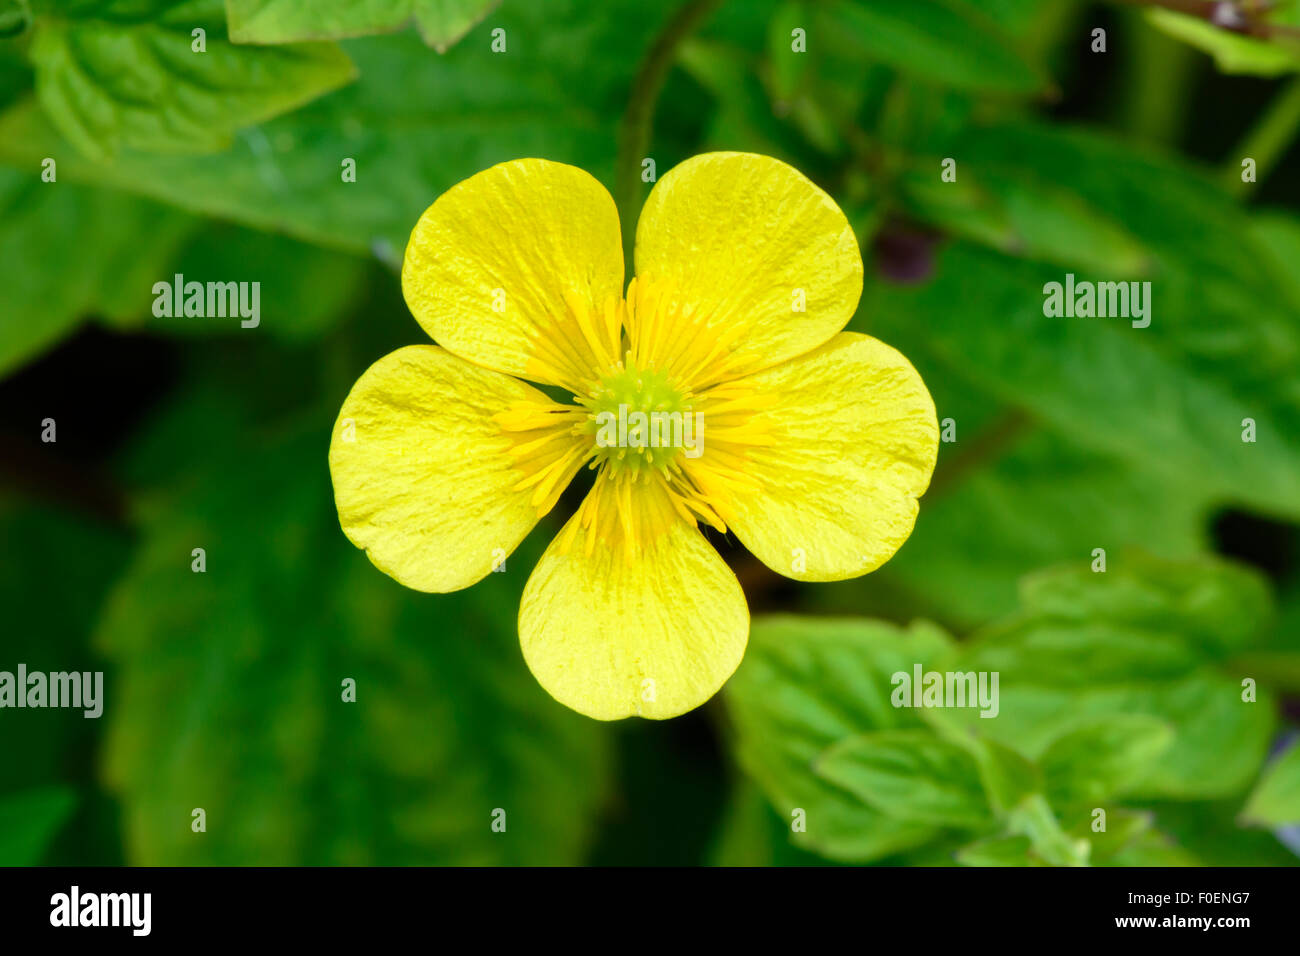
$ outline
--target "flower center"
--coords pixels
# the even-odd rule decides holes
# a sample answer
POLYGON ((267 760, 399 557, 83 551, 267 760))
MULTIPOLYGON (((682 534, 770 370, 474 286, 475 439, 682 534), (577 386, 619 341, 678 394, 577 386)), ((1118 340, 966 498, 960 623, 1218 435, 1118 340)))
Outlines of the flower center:
POLYGON ((691 458, 699 457, 702 450, 702 416, 694 411, 691 393, 673 385, 665 373, 651 367, 639 369, 632 365, 630 353, 626 360, 601 379, 580 402, 589 412, 581 430, 592 436, 594 457, 598 463, 607 464, 612 471, 637 473, 649 469, 667 469, 679 453, 691 458))

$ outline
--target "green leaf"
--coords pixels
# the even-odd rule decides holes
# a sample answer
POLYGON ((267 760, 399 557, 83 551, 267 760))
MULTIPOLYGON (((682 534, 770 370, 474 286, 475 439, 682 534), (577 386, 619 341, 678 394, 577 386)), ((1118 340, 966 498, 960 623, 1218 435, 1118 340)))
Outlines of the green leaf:
POLYGON ((1170 835, 1155 831, 1149 831, 1141 835, 1131 844, 1109 858, 1106 865, 1126 867, 1197 867, 1205 865, 1200 858, 1177 843, 1170 835))
POLYGON ((77 803, 76 794, 67 787, 51 786, 0 796, 0 867, 36 866, 41 863, 50 845, 61 829, 68 822, 77 803))
POLYGON ((1091 865, 1111 865, 1118 855, 1136 846, 1149 835, 1153 820, 1153 814, 1146 811, 1136 811, 1119 808, 1105 808, 1104 830, 1094 830, 1095 823, 1101 818, 1094 817, 1094 808, 1087 808, 1080 816, 1078 823, 1068 829, 1071 838, 1087 840, 1089 847, 1088 859, 1091 865))
POLYGON ((443 52, 460 39, 498 4, 500 0, 226 0, 230 34, 233 42, 265 44, 351 37, 397 30, 414 21, 421 35, 428 44, 443 52))
MULTIPOLYGON (((104 671, 104 660, 92 652, 87 643, 107 592, 130 555, 130 535, 104 519, 84 516, 64 503, 63 507, 0 493, 0 581, 0 606, 7 608, 1 669, 12 673, 20 662, 31 672, 104 671)), ((74 786, 80 791, 94 784, 94 767, 84 757, 93 749, 111 711, 110 678, 105 675, 103 716, 87 719, 84 709, 2 709, 5 760, 0 762, 0 794, 45 785, 74 786)), ((11 459, 15 468, 22 467, 37 493, 67 480, 38 453, 29 457, 20 452, 11 459)), ((76 415, 69 420, 58 414, 59 442, 77 441, 76 415)), ((86 498, 95 503, 103 483, 88 475, 81 487, 86 498)))
POLYGON ((5 290, 5 319, 0 324, 0 376, 9 373, 54 344, 91 313, 138 316, 148 309, 151 285, 163 275, 167 262, 198 224, 193 218, 160 205, 120 193, 59 182, 42 183, 38 166, 27 172, 0 168, 0 284, 5 290))
MULTIPOLYGON (((446 189, 495 163, 534 155, 581 166, 607 182, 611 181, 618 120, 640 58, 669 9, 632 0, 610 2, 608 16, 593 20, 589 5, 578 0, 556 0, 547 4, 509 4, 495 19, 513 39, 506 54, 493 54, 488 43, 462 43, 438 58, 411 32, 344 42, 361 73, 359 81, 288 115, 241 132, 232 148, 218 155, 179 157, 124 150, 112 165, 87 162, 72 154, 37 111, 19 106, 0 116, 0 160, 36 166, 44 156, 58 156, 69 177, 130 189, 191 210, 355 252, 376 253, 396 266, 418 216, 446 189), (347 158, 356 162, 356 182, 342 182, 341 165, 347 158)), ((668 137, 661 148, 685 156, 685 149, 668 137)), ((267 51, 243 47, 253 55, 267 51)))
POLYGON ((37 75, 37 98, 65 137, 88 156, 107 160, 124 148, 189 154, 213 152, 229 147, 237 130, 293 109, 352 80, 356 74, 346 55, 333 44, 307 44, 291 47, 255 48, 234 46, 225 37, 220 0, 188 0, 176 5, 156 3, 142 9, 123 0, 109 0, 89 6, 70 4, 65 16, 39 21, 30 53, 37 75), (195 30, 205 31, 202 51, 195 30))
POLYGON ((1220 71, 1229 74, 1241 74, 1270 77, 1300 70, 1300 45, 1293 39, 1266 40, 1244 35, 1220 28, 1203 19, 1171 10, 1153 9, 1146 11, 1148 21, 1162 31, 1211 55, 1220 71))
POLYGON ((998 814, 1007 814, 1027 798, 1043 790, 1043 775, 1040 768, 1017 751, 989 738, 980 738, 972 741, 972 752, 978 764, 981 779, 990 804, 998 814))
MULTIPOLYGON (((831 7, 828 16, 831 29, 859 45, 862 55, 925 81, 974 92, 1027 95, 1043 91, 1049 85, 1040 71, 1025 61, 1010 38, 973 3, 948 0, 842 0, 831 7)), ((809 43, 816 43, 815 33, 809 43)))
POLYGON ((1111 217, 1069 190, 1049 181, 1008 174, 998 170, 962 169, 955 182, 942 182, 940 158, 917 161, 901 178, 898 185, 906 209, 919 220, 1008 254, 1069 267, 1097 271, 1113 277, 1136 277, 1150 271, 1151 254, 1118 218, 1111 217))
MULTIPOLYGON (((910 355, 928 351, 950 373, 1025 411, 1075 444, 1132 462, 1161 482, 1280 515, 1300 516, 1300 393, 1289 384, 1300 378, 1300 324, 1247 215, 1205 177, 1175 164, 1144 157, 1094 134, 1018 124, 963 132, 946 144, 967 171, 1055 181, 1101 214, 1122 221, 1154 258, 1146 328, 1132 326, 1133 317, 1053 317, 1045 314, 1045 284, 1066 282, 1066 272, 1009 259, 966 242, 953 243, 940 252, 933 281, 908 290, 878 282, 866 285, 857 327, 883 338, 910 355), (1241 441, 1244 419, 1256 422, 1256 442, 1241 441)), ((1079 281, 1120 281, 1122 275, 1083 273, 1079 281)))
MULTIPOLYGON (((142 545, 114 594, 97 638, 117 666, 105 776, 121 798, 128 859, 139 864, 573 864, 583 859, 604 792, 606 728, 564 709, 541 690, 519 657, 514 621, 520 589, 539 541, 512 556, 508 570, 456 595, 427 595, 405 589, 375 569, 340 533, 325 468, 328 421, 263 440, 251 426, 205 450, 198 473, 172 476, 168 486, 140 504, 142 545), (206 572, 192 572, 192 548, 206 549, 206 572), (193 809, 206 810, 206 833, 191 831, 193 809), (355 680, 356 702, 342 700, 343 680, 355 680), (491 828, 497 809, 506 811, 504 833, 491 828)), ((195 429, 171 429, 150 451, 166 460, 192 459, 195 429)), ((206 421, 206 405, 197 406, 195 421, 206 421)))
POLYGON ((1040 760, 1049 799, 1056 806, 1083 803, 1098 804, 1133 786, 1173 742, 1174 733, 1170 726, 1155 717, 1114 715, 1083 721, 1055 738, 1047 747, 1040 760))
POLYGON ((157 317, 151 308, 141 322, 136 315, 116 323, 120 328, 145 327, 174 334, 264 334, 286 341, 302 341, 322 333, 353 307, 364 290, 368 263, 357 256, 254 230, 212 222, 189 241, 154 280, 173 284, 176 273, 182 275, 185 281, 258 282, 259 320, 256 331, 242 329, 239 317, 173 315, 169 317, 157 317))
POLYGON ((1292 745, 1288 750, 1268 765, 1242 811, 1242 819, 1250 823, 1271 826, 1280 826, 1300 823, 1300 746, 1292 745))
POLYGON ((1009 835, 982 839, 966 846, 957 851, 956 858, 961 865, 975 867, 1013 867, 1047 866, 1051 865, 1034 853, 1032 841, 1028 837, 1021 835, 1009 835))
POLYGON ((743 778, 736 784, 709 855, 709 865, 730 867, 826 865, 823 859, 797 847, 790 841, 791 823, 778 817, 759 789, 743 778))
POLYGON ((1034 853, 1050 865, 1057 866, 1083 866, 1088 864, 1089 845, 1087 841, 1074 839, 1064 830, 1045 798, 1039 793, 1028 798, 1009 815, 1008 826, 1011 832, 1028 836, 1034 853))
POLYGON ((0 0, 0 38, 5 39, 18 36, 25 32, 31 24, 31 14, 26 0, 0 0))
MULTIPOLYGON (((1020 579, 1040 568, 1077 560, 1104 543, 1109 554, 1120 555, 1139 547, 1165 558, 1192 558, 1206 552, 1204 525, 1210 499, 1189 488, 1171 485, 1133 462, 1080 449, 1060 435, 1039 428, 1030 430, 992 463, 962 474, 950 487, 938 487, 924 499, 914 532, 901 552, 880 572, 961 622, 981 623, 1016 609, 1020 579), (1143 514, 1142 523, 1133 522, 1133 513, 1143 514)), ((934 393, 940 419, 953 417, 958 441, 940 446, 940 470, 935 485, 945 480, 943 468, 1013 420, 1009 414, 999 419, 982 418, 978 406, 953 393, 943 374, 920 359, 917 366, 934 393)))
POLYGON ((796 844, 837 860, 860 861, 875 859, 928 842, 937 832, 933 827, 892 819, 841 787, 813 773, 813 764, 820 754, 842 738, 873 731, 920 727, 919 717, 912 711, 891 706, 891 675, 920 663, 926 666, 949 652, 949 640, 931 626, 914 625, 908 632, 880 622, 773 617, 754 620, 745 659, 723 691, 735 733, 735 751, 741 767, 759 785, 782 821, 797 820, 796 810, 805 812, 806 831, 792 834, 796 844))
POLYGON ((978 829, 992 820, 976 760, 967 750, 923 730, 899 730, 859 735, 839 741, 815 760, 815 773, 838 785, 893 818, 915 823, 978 829))
MULTIPOLYGON (((1159 757, 1152 759, 1136 793, 1185 799, 1222 796, 1241 791, 1254 776, 1264 758, 1275 722, 1272 694, 1262 688, 1255 703, 1242 701, 1241 674, 1215 670, 1227 648, 1248 647, 1261 635, 1246 633, 1266 621, 1257 578, 1223 562, 1174 563, 1151 560, 1120 563, 1114 559, 1104 575, 1073 568, 1043 574, 1025 583, 1025 610, 976 634, 951 668, 1000 673, 1000 706, 997 720, 983 720, 960 708, 933 712, 932 717, 956 728, 980 731, 1038 761, 1056 737, 1093 718, 1149 716, 1172 726, 1175 739, 1159 757)), ((1086 751, 1077 753, 1081 765, 1087 761, 1086 751)), ((1104 759, 1098 759, 1098 773, 1106 769, 1104 759)))
POLYGON ((1055 569, 1027 577, 1021 589, 1022 604, 1027 611, 1061 620, 1084 622, 1100 619, 1134 625, 1150 630, 1172 629, 1195 650, 1209 658, 1220 658, 1253 642, 1273 622, 1272 598, 1267 583, 1257 571, 1216 558, 1190 562, 1172 562, 1131 556, 1121 566, 1100 574, 1077 567, 1055 569))
MULTIPOLYGON (((1249 825, 1237 818, 1240 801, 1230 800, 1151 804, 1157 826, 1181 848, 1182 855, 1200 865, 1218 866, 1298 866, 1300 859, 1270 831, 1249 825)), ((1167 863, 1157 859, 1128 860, 1126 851, 1116 861, 1118 865, 1190 865, 1185 862, 1167 863)))

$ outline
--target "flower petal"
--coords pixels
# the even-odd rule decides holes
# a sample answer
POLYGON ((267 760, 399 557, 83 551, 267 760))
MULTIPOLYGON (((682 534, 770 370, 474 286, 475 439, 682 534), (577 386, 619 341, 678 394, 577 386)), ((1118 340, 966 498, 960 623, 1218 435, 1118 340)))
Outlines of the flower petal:
MULTIPOLYGON (((772 366, 823 344, 848 323, 860 299, 863 270, 860 252, 853 231, 835 201, 796 169, 769 156, 719 151, 695 156, 667 172, 652 189, 638 221, 635 252, 636 282, 700 314, 707 314, 710 327, 723 337, 734 375, 772 366), (796 311, 801 295, 807 311, 796 311)), ((671 360, 659 355, 661 365, 671 360)))
POLYGON ((739 664, 747 641, 749 617, 744 595, 733 573, 695 527, 675 514, 658 484, 641 482, 625 494, 607 494, 601 505, 612 510, 587 527, 581 526, 582 512, 574 516, 542 557, 524 589, 518 626, 525 661, 542 686, 561 703, 590 717, 607 721, 635 715, 655 719, 674 717, 700 705, 718 691, 739 664), (658 530, 641 534, 635 555, 627 555, 616 530, 626 519, 633 528, 658 530), (633 515, 611 513, 620 498, 620 506, 637 512, 633 515))
MULTIPOLYGON (((535 445, 542 431, 506 433, 495 418, 521 402, 549 402, 538 390, 509 377, 468 363, 440 348, 430 345, 404 347, 375 362, 358 380, 344 402, 332 436, 329 461, 341 526, 352 543, 365 550, 375 566, 406 586, 422 591, 447 592, 467 587, 491 572, 494 562, 511 553, 555 500, 537 501, 535 481, 519 486, 542 469, 554 467, 571 472, 560 447, 542 460, 534 454, 522 461, 516 451, 525 442, 535 445)), ((564 446, 568 428, 562 428, 552 445, 564 446)))
MULTIPOLYGON (((938 429, 933 401, 917 371, 900 352, 869 336, 843 332, 816 351, 747 378, 742 383, 777 400, 756 414, 771 443, 748 449, 745 475, 760 487, 758 491, 736 496, 718 507, 722 517, 748 549, 774 571, 802 581, 842 580, 872 571, 887 561, 910 535, 918 510, 917 500, 927 489, 937 456, 938 429)), ((710 447, 706 434, 702 462, 706 468, 710 447)))
POLYGON ((618 359, 618 327, 624 272, 619 222, 613 199, 598 181, 579 168, 540 159, 521 159, 492 166, 449 189, 424 212, 411 234, 402 270, 402 287, 408 305, 420 325, 447 351, 489 368, 578 391, 592 372, 618 359))

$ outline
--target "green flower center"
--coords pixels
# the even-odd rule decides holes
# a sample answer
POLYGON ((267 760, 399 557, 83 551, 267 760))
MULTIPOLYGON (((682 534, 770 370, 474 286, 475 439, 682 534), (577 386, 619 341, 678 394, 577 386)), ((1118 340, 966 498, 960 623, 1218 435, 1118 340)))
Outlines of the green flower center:
POLYGON ((663 372, 652 369, 637 369, 625 362, 619 369, 604 377, 581 402, 590 412, 582 429, 593 437, 597 462, 608 464, 611 470, 636 472, 652 469, 666 469, 680 452, 697 458, 702 448, 702 423, 693 411, 690 394, 674 386, 663 372))

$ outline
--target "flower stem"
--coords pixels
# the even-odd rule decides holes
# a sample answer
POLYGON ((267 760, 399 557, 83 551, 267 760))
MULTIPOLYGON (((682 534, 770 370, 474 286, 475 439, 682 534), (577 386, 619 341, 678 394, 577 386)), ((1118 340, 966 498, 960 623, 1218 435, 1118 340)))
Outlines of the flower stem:
POLYGON ((1248 157, 1254 159, 1256 164, 1256 182, 1261 181, 1283 156, 1300 130, 1300 78, 1294 78, 1280 91, 1226 161, 1222 175, 1225 188, 1235 196, 1243 195, 1250 184, 1241 180, 1241 161, 1248 157))
POLYGON ((635 233, 636 214, 639 203, 641 162, 646 156, 657 101, 681 43, 719 6, 722 0, 688 0, 677 11, 656 38, 637 71, 628 105, 624 114, 619 136, 618 157, 615 175, 615 196, 622 224, 625 260, 630 270, 635 233))

